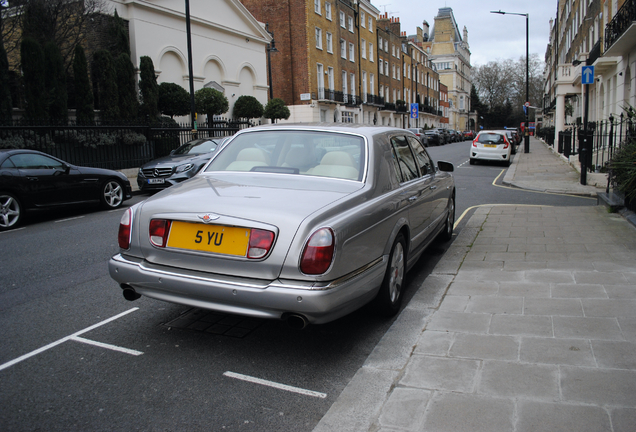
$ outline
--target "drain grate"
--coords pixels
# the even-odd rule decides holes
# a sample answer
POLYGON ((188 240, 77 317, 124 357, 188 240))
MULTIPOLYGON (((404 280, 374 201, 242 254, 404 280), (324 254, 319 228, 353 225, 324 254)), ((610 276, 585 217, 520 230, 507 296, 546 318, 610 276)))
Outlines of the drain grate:
POLYGON ((255 319, 209 311, 207 310, 193 308, 188 310, 177 318, 162 325, 173 328, 186 329, 237 338, 244 338, 257 328, 263 324, 263 320, 255 319))

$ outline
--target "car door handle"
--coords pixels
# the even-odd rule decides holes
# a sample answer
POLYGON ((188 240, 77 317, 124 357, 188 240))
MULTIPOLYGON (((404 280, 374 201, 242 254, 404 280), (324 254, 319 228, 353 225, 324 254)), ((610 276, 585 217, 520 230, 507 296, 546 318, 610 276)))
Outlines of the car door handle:
POLYGON ((412 196, 408 198, 408 200, 409 202, 413 202, 417 200, 419 198, 416 196, 412 196))
POLYGON ((438 186, 434 185, 429 188, 432 190, 434 190, 438 188, 436 187, 438 186))
POLYGON ((30 181, 39 181, 39 178, 37 177, 28 177, 26 178, 30 181))

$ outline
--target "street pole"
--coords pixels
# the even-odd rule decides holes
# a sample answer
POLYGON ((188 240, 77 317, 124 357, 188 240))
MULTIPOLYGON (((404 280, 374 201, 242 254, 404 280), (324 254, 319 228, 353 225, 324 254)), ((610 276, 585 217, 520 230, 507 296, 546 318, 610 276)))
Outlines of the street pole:
POLYGON ((186 18, 186 28, 187 40, 188 60, 189 82, 190 98, 191 121, 193 138, 196 138, 197 132, 197 125, 195 107, 193 76, 192 55, 191 29, 190 20, 190 11, 189 0, 185 0, 186 18))
MULTIPOLYGON (((526 13, 526 74, 526 102, 529 102, 529 15, 530 14, 526 13)), ((525 134, 524 153, 529 153, 529 130, 528 113, 529 109, 526 109, 525 116, 525 134)))
MULTIPOLYGON (((515 13, 500 11, 491 11, 491 13, 505 15, 505 14, 522 16, 526 16, 526 103, 529 103, 529 13, 515 13)), ((526 107, 525 112, 525 118, 524 135, 525 139, 524 146, 524 153, 529 153, 529 129, 528 114, 528 110, 526 107)))

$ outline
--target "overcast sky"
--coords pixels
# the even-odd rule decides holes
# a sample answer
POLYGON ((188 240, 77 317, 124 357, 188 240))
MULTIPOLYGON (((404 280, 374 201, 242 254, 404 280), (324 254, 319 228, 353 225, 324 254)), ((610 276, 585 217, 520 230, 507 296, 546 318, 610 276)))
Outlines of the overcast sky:
POLYGON ((390 16, 399 17, 402 31, 406 31, 408 35, 415 34, 415 30, 425 20, 433 27, 439 8, 451 7, 460 32, 467 26, 472 66, 485 64, 492 60, 512 58, 516 60, 525 55, 526 44, 526 16, 490 14, 490 11, 501 11, 525 14, 529 12, 529 49, 531 56, 534 52, 539 55, 539 59, 543 61, 549 38, 549 20, 555 18, 558 0, 534 0, 530 1, 510 0, 370 0, 382 13, 387 12, 390 16))

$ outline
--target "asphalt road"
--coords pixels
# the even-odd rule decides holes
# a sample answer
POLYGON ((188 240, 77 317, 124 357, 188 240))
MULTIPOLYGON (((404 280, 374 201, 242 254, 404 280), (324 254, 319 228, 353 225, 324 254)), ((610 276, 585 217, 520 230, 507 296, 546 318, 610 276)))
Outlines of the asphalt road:
MULTIPOLYGON (((333 323, 297 331, 280 322, 250 320, 212 314, 145 298, 132 302, 125 301, 117 284, 109 278, 106 262, 117 250, 116 232, 123 209, 110 212, 91 210, 32 216, 23 228, 0 234, 0 431, 46 430, 242 430, 261 431, 280 430, 311 431, 392 324, 365 308, 333 323), (215 330, 201 331, 196 328, 208 328, 211 321, 215 330)), ((468 165, 468 141, 429 149, 433 159, 449 161, 456 165, 457 218, 468 210, 456 229, 460 230, 475 205, 499 203, 542 205, 596 205, 595 200, 527 192, 492 184, 506 167, 491 165, 468 165)), ((436 242, 408 275, 405 303, 413 296, 449 245, 436 242)), ((146 198, 138 195, 128 205, 146 198)))

